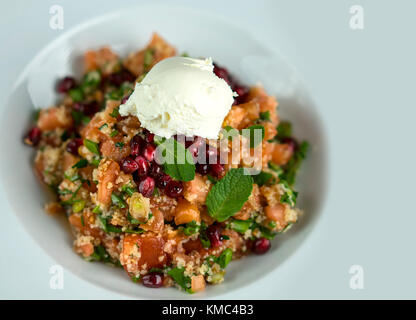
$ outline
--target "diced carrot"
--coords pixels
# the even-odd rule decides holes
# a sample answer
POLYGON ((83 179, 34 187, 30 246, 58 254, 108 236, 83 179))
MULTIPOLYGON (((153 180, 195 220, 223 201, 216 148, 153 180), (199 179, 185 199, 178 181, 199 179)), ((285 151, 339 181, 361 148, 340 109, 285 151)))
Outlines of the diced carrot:
POLYGON ((70 127, 72 124, 72 118, 68 110, 63 106, 59 107, 55 107, 45 110, 41 110, 39 116, 37 123, 38 127, 43 131, 50 131, 59 128, 65 129, 70 127))
POLYGON ((251 123, 259 118, 260 109, 259 104, 256 100, 252 100, 246 103, 237 105, 237 107, 239 107, 243 108, 246 112, 246 117, 243 119, 244 127, 248 126, 251 123))
POLYGON ((270 205, 265 207, 265 211, 267 218, 273 221, 282 223, 284 219, 285 206, 283 204, 279 203, 276 204, 270 207, 270 205))
POLYGON ((191 289, 193 292, 197 292, 205 290, 205 280, 203 276, 202 275, 198 275, 196 276, 192 276, 191 281, 191 289))
POLYGON ((242 129, 243 125, 244 125, 243 121, 244 119, 247 115, 247 111, 243 108, 238 106, 233 106, 235 107, 232 107, 225 119, 223 123, 223 127, 229 126, 236 129, 242 129))
POLYGON ((76 156, 75 156, 68 152, 64 152, 62 158, 62 167, 63 171, 65 171, 70 168, 77 162, 79 158, 76 156))
POLYGON ((272 160, 275 164, 280 165, 284 165, 289 161, 293 154, 293 148, 291 145, 287 144, 275 144, 274 147, 272 154, 272 160))
POLYGON ((167 257, 163 249, 165 243, 162 237, 153 235, 152 233, 142 234, 143 235, 133 234, 128 234, 124 236, 122 247, 122 252, 120 256, 120 260, 125 269, 129 274, 133 273, 134 274, 143 270, 148 270, 152 268, 162 268, 166 262, 167 257))
POLYGON ((141 224, 141 228, 148 231, 152 231, 156 233, 158 233, 162 231, 164 224, 164 217, 161 211, 156 208, 152 210, 153 217, 145 224, 141 224))
POLYGON ((105 159, 107 160, 102 160, 98 168, 98 183, 97 200, 106 207, 111 201, 111 195, 116 185, 116 180, 120 172, 119 164, 114 161, 105 159))
POLYGON ((92 255, 94 252, 94 247, 92 243, 86 243, 82 245, 81 245, 79 249, 81 250, 84 257, 88 257, 92 255))
POLYGON ((274 138, 276 136, 277 132, 276 126, 270 122, 264 122, 263 125, 265 129, 265 135, 264 140, 270 140, 274 138))
POLYGON ((178 204, 175 210, 175 223, 176 225, 185 224, 193 221, 200 222, 200 213, 197 206, 191 203, 185 199, 180 199, 182 200, 179 200, 178 204))
POLYGON ((183 183, 184 187, 184 195, 185 199, 192 203, 200 204, 204 204, 206 200, 207 195, 210 189, 206 182, 207 178, 202 176, 198 174, 196 174, 194 179, 192 181, 188 181, 183 183))

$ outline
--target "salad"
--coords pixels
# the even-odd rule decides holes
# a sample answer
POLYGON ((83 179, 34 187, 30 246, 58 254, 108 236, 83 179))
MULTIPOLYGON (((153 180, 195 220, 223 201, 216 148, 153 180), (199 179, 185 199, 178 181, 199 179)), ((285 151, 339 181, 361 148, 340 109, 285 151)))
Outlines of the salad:
POLYGON ((24 138, 26 144, 35 148, 34 169, 41 182, 49 187, 56 196, 56 200, 45 204, 45 210, 51 215, 66 215, 74 236, 73 250, 89 262, 99 261, 121 267, 132 281, 154 288, 175 286, 190 293, 204 290, 207 284, 218 284, 223 281, 228 264, 249 254, 262 255, 270 251, 272 239, 290 228, 298 219, 300 212, 296 207, 297 193, 294 189, 295 177, 307 153, 308 143, 293 139, 291 124, 278 118, 276 98, 268 95, 261 86, 246 87, 215 62, 213 71, 217 77, 225 80, 235 94, 233 105, 223 121, 218 141, 197 136, 185 137, 179 134, 168 138, 158 136, 143 127, 137 117, 120 115, 120 105, 124 104, 132 93, 136 83, 140 83, 157 63, 176 54, 176 49, 155 33, 146 47, 122 59, 108 47, 85 52, 85 73, 80 80, 68 75, 58 81, 56 89, 60 96, 59 104, 35 112, 34 126, 29 129, 24 138), (173 163, 158 163, 157 156, 168 152, 167 141, 175 151, 182 151, 191 159, 180 163, 173 154, 173 163), (250 167, 241 152, 235 156, 234 141, 239 145, 245 145, 258 165, 256 174, 247 174, 245 170, 250 167), (260 141, 249 140, 255 129, 261 133, 260 141))

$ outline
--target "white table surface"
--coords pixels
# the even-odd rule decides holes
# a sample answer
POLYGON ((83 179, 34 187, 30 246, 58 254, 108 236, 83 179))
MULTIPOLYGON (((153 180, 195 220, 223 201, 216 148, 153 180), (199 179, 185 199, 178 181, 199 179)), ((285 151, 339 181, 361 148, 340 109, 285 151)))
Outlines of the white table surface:
MULTIPOLYGON (((303 245, 302 254, 296 253, 273 273, 242 290, 218 297, 222 299, 363 298, 416 298, 416 268, 415 249, 416 211, 410 202, 415 196, 415 104, 416 49, 414 39, 416 2, 412 1, 339 1, 327 0, 255 1, 217 0, 205 1, 171 0, 167 2, 204 9, 217 13, 251 29, 263 41, 268 41, 284 53, 303 75, 325 123, 330 143, 330 188, 325 208, 315 230, 303 245), (362 4, 365 14, 365 30, 354 31, 349 28, 349 7, 354 4, 362 4), (356 264, 364 268, 364 290, 352 290, 349 285, 350 278, 349 267, 356 264)), ((0 38, 1 48, 0 107, 5 108, 4 102, 12 85, 23 68, 37 52, 62 32, 49 29, 49 7, 57 2, 64 7, 65 30, 85 20, 120 7, 145 1, 86 1, 14 0, 0 3, 0 38)), ((120 299, 124 297, 94 286, 66 272, 64 290, 51 290, 49 284, 49 267, 55 263, 26 234, 0 193, 0 206, 2 226, 0 234, 1 255, 0 264, 0 298, 47 299, 120 299)))

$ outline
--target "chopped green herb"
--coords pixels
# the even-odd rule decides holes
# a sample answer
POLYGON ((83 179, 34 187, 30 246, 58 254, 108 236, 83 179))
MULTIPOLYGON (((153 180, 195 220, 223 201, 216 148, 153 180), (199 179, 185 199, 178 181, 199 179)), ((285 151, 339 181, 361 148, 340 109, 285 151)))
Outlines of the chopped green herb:
POLYGON ((115 146, 119 148, 121 150, 123 148, 125 144, 122 142, 118 142, 114 144, 116 145, 115 146))
POLYGON ((84 219, 83 215, 81 215, 81 222, 82 226, 85 226, 84 219))
POLYGON ((99 130, 101 130, 106 127, 108 127, 108 125, 109 124, 105 123, 99 127, 99 130))
POLYGON ((86 159, 82 159, 80 160, 71 167, 74 168, 83 168, 87 166, 88 165, 88 161, 86 159))
POLYGON ((122 209, 127 207, 127 205, 123 199, 122 198, 122 197, 114 193, 112 193, 111 198, 113 204, 122 209))
POLYGON ((84 99, 84 95, 82 89, 80 88, 74 88, 69 91, 69 94, 73 101, 75 102, 79 102, 83 100, 84 99))
POLYGON ((135 188, 134 188, 128 184, 124 185, 123 184, 121 191, 125 193, 130 196, 132 196, 136 190, 135 188))
POLYGON ((109 115, 112 117, 117 118, 119 115, 119 107, 116 107, 116 109, 115 107, 109 115))
POLYGON ((110 133, 110 137, 114 137, 120 133, 116 130, 114 130, 110 133))
POLYGON ((276 227, 277 225, 275 221, 270 221, 268 225, 271 229, 277 228, 276 227))
POLYGON ((177 268, 177 267, 168 271, 167 274, 172 277, 173 280, 182 288, 187 292, 189 293, 193 293, 190 287, 191 287, 191 278, 187 276, 184 275, 185 268, 177 268))
POLYGON ((292 127, 291 123, 286 121, 282 121, 277 127, 277 132, 278 132, 276 137, 279 139, 284 138, 290 137, 292 134, 292 127))
POLYGON ((193 220, 192 222, 187 223, 185 227, 182 227, 182 229, 185 235, 189 236, 194 234, 198 232, 199 232, 200 226, 197 222, 193 220))
POLYGON ((91 119, 90 118, 86 116, 82 113, 78 111, 72 110, 71 113, 72 116, 76 125, 84 124, 84 125, 88 124, 91 119))
POLYGON ((152 49, 147 49, 144 53, 144 58, 143 63, 144 69, 145 69, 149 68, 153 61, 154 50, 152 49))
POLYGON ((253 222, 252 220, 239 220, 233 219, 231 223, 230 222, 230 227, 237 232, 243 234, 250 228, 253 222))
POLYGON ((85 74, 82 84, 81 85, 82 92, 87 95, 90 94, 97 88, 101 81, 101 76, 100 72, 96 70, 93 70, 85 74))
POLYGON ((293 207, 296 205, 296 201, 298 193, 291 188, 285 180, 281 180, 279 183, 280 188, 285 192, 281 195, 280 200, 281 203, 286 203, 293 207))
POLYGON ((266 121, 270 121, 270 111, 266 111, 264 112, 260 112, 260 119, 266 121))
POLYGON ((233 252, 232 249, 228 248, 224 250, 219 257, 218 256, 217 262, 220 266, 224 270, 232 259, 233 252))
POLYGON ((269 168, 275 172, 276 172, 279 178, 283 175, 284 171, 281 167, 277 165, 272 162, 269 162, 268 165, 269 168))
POLYGON ((99 206, 97 204, 97 207, 96 205, 92 211, 93 213, 97 214, 101 214, 102 212, 99 206))
POLYGON ((98 143, 92 141, 88 139, 84 139, 83 142, 84 145, 88 150, 97 155, 100 155, 99 147, 98 143))
POLYGON ((282 178, 286 180, 290 186, 293 186, 295 182, 296 176, 297 173, 301 165, 303 160, 305 159, 309 148, 309 144, 307 141, 303 141, 300 145, 298 149, 294 154, 287 164, 285 165, 284 169, 284 173, 282 178))

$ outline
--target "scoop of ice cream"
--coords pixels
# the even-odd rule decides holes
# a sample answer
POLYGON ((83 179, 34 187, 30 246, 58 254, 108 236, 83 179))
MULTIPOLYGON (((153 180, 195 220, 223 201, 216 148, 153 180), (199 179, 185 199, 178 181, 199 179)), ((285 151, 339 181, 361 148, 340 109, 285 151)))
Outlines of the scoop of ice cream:
POLYGON ((137 117, 144 128, 157 135, 168 138, 175 134, 182 134, 188 136, 200 136, 205 138, 216 139, 224 119, 233 104, 233 92, 227 83, 213 73, 213 66, 211 58, 203 60, 184 57, 171 57, 163 60, 155 65, 140 83, 136 84, 134 91, 127 101, 121 105, 119 111, 122 116, 132 115, 137 117))

